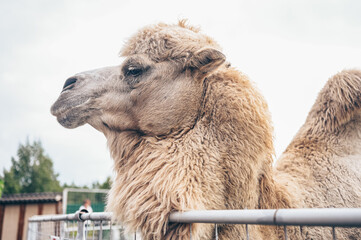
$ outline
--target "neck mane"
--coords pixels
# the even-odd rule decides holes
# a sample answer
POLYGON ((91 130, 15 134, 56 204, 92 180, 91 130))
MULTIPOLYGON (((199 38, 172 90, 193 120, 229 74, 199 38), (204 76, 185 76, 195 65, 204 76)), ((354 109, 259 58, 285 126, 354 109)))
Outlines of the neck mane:
POLYGON ((167 221, 170 211, 177 211, 215 209, 236 209, 283 208, 291 206, 290 197, 285 189, 281 186, 277 185, 273 178, 272 161, 273 150, 272 137, 272 128, 266 102, 246 77, 235 70, 230 68, 221 70, 207 78, 209 82, 204 94, 204 102, 203 111, 193 128, 178 135, 167 138, 150 137, 134 132, 126 132, 114 133, 107 136, 110 150, 115 163, 116 178, 108 198, 108 210, 113 211, 115 216, 120 216, 119 220, 128 226, 130 231, 134 231, 142 227, 143 236, 147 231, 152 232, 164 233, 167 228, 167 221), (159 226, 148 224, 148 229, 144 229, 144 223, 151 221, 162 222, 159 226))

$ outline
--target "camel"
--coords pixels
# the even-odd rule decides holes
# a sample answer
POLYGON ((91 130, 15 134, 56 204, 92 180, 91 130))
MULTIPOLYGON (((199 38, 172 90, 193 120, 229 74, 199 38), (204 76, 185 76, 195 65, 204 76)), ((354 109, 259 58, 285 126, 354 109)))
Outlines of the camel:
MULTIPOLYGON (((294 185, 292 191, 297 191, 301 194, 302 208, 330 208, 353 207, 361 207, 361 110, 361 70, 349 70, 341 72, 330 78, 319 94, 304 124, 276 163, 276 176, 285 182, 291 179, 294 185)), ((332 239, 331 234, 328 228, 309 228, 308 233, 314 239, 332 239)), ((361 239, 361 232, 344 229, 338 232, 337 239, 361 239)))
MULTIPOLYGON (((61 125, 67 128, 75 128, 88 123, 105 135, 114 163, 115 179, 108 196, 107 211, 112 211, 115 219, 122 222, 129 232, 140 231, 144 239, 189 239, 191 227, 193 239, 210 239, 214 237, 213 224, 192 224, 168 223, 168 217, 172 211, 227 209, 264 209, 318 207, 361 207, 360 140, 361 72, 356 70, 344 71, 332 77, 321 92, 304 125, 273 168, 273 129, 267 103, 248 77, 229 64, 219 45, 211 38, 201 33, 199 29, 187 25, 183 20, 177 24, 159 24, 146 26, 129 39, 121 51, 124 60, 120 65, 79 73, 66 80, 59 97, 50 110, 61 125)), ((253 239, 283 239, 283 228, 273 226, 250 226, 250 231, 253 239)), ((245 225, 220 225, 218 229, 219 239, 246 239, 245 225)), ((292 239, 323 239, 330 233, 318 228, 307 228, 302 234, 295 228, 289 228, 288 236, 292 239)), ((338 239, 361 238, 360 232, 353 230, 338 231, 338 239)))

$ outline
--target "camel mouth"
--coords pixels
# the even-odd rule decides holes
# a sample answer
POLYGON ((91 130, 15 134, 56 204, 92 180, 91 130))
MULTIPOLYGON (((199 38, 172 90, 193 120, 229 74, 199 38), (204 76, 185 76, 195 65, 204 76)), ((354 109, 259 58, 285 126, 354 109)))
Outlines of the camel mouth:
POLYGON ((59 106, 58 101, 52 105, 50 110, 51 114, 57 118, 58 123, 59 123, 63 126, 67 128, 68 128, 69 124, 68 124, 70 119, 69 116, 69 112, 70 112, 72 108, 67 108, 63 106, 59 106))
POLYGON ((87 119, 89 118, 88 116, 88 112, 82 110, 82 106, 84 103, 75 106, 63 105, 57 101, 52 105, 51 110, 51 114, 57 118, 57 120, 63 127, 67 128, 72 129, 85 124, 87 119))
POLYGON ((90 100, 90 98, 86 96, 81 97, 79 96, 72 96, 66 92, 64 91, 71 89, 74 85, 74 83, 67 86, 66 87, 62 92, 59 97, 51 107, 50 111, 52 115, 58 118, 64 119, 68 116, 70 112, 76 111, 79 115, 82 115, 82 107, 87 104, 90 100))
POLYGON ((59 124, 66 128, 71 129, 72 129, 78 126, 79 125, 74 125, 72 119, 70 118, 69 117, 66 113, 58 115, 56 117, 59 124))

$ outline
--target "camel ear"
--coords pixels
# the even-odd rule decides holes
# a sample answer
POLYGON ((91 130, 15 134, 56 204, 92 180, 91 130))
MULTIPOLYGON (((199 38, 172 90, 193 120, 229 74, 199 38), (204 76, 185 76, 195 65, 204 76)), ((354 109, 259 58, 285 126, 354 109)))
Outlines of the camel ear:
POLYGON ((222 64, 224 63, 226 59, 225 55, 218 50, 217 50, 213 48, 203 48, 195 53, 189 60, 187 65, 191 70, 195 72, 198 77, 204 77, 208 75, 222 64))

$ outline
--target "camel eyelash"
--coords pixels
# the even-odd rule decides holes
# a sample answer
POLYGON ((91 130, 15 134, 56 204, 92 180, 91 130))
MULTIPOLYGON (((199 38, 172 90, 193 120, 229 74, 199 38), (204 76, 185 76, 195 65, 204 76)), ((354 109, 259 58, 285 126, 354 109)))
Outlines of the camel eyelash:
POLYGON ((128 68, 126 72, 127 77, 128 76, 132 76, 135 77, 140 76, 143 72, 143 68, 139 67, 131 67, 133 66, 129 67, 128 68))

